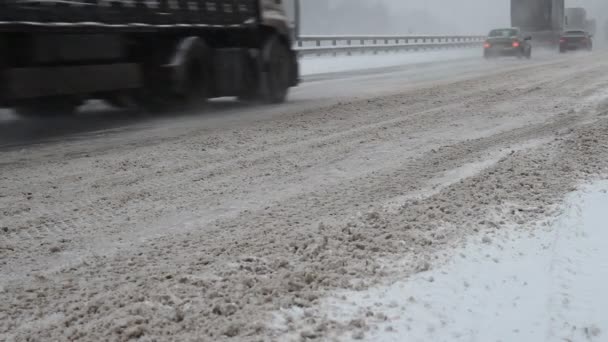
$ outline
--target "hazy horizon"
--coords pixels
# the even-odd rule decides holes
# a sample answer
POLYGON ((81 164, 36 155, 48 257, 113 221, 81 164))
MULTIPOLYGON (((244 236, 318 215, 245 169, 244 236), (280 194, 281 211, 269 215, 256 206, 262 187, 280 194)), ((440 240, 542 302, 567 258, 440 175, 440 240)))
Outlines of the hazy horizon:
MULTIPOLYGON (((483 34, 492 28, 510 26, 510 0, 466 0, 456 1, 434 0, 303 0, 303 33, 330 34, 364 33, 373 34, 387 34, 422 33, 439 34, 443 33, 466 34, 483 34)), ((608 0, 566 0, 566 7, 585 7, 588 11, 590 16, 598 19, 598 27, 602 28, 608 16, 608 0)))

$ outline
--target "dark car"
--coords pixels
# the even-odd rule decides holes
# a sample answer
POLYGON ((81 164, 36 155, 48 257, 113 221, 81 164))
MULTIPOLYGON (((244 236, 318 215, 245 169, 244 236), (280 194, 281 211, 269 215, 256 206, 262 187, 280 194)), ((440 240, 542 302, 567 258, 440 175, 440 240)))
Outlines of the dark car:
POLYGON ((524 36, 520 30, 516 28, 506 28, 504 29, 495 29, 490 32, 487 39, 484 43, 484 57, 487 58, 501 56, 512 56, 520 58, 525 57, 529 59, 532 55, 531 36, 524 36))
POLYGON ((562 54, 570 50, 584 50, 591 51, 593 48, 592 35, 585 31, 581 30, 572 30, 563 32, 560 38, 560 42, 559 49, 562 54))

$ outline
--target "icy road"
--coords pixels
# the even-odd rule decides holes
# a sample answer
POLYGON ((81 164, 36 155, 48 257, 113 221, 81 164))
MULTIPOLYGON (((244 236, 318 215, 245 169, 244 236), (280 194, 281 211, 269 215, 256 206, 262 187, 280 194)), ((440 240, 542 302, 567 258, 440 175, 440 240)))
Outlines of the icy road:
MULTIPOLYGON (((5 115, 0 123, 0 340, 19 341, 83 340, 202 341, 372 340, 405 341, 404 335, 424 341, 470 336, 457 318, 471 302, 453 300, 448 310, 441 310, 441 300, 420 304, 425 290, 420 281, 451 287, 433 292, 454 297, 466 288, 485 289, 488 266, 511 258, 499 253, 501 246, 548 246, 560 228, 572 237, 571 225, 552 224, 576 196, 568 195, 589 182, 606 178, 608 171, 608 53, 560 55, 539 52, 533 61, 501 60, 486 62, 476 56, 380 65, 376 68, 332 67, 330 62, 306 64, 310 71, 287 105, 251 107, 229 101, 213 101, 203 114, 193 113, 155 117, 90 112, 77 118, 50 122, 24 122, 5 115), (381 298, 394 287, 405 290, 396 299, 381 298), (533 243, 524 239, 530 234, 537 234, 533 243)), ((608 337, 600 319, 608 314, 576 306, 586 319, 575 333, 545 321, 564 313, 562 297, 552 295, 558 282, 535 302, 522 304, 545 331, 532 335, 536 340, 605 341, 608 337)), ((476 311, 490 328, 475 334, 496 333, 492 340, 508 340, 532 326, 515 320, 493 320, 476 311)), ((577 259, 551 274, 578 284, 578 273, 601 284, 608 278, 573 272, 577 259)), ((517 276, 521 263, 514 261, 499 277, 517 276)), ((476 293, 478 299, 500 308, 501 300, 476 293)), ((587 286, 588 293, 571 296, 606 295, 587 286)), ((518 296, 510 287, 510 299, 518 296)))

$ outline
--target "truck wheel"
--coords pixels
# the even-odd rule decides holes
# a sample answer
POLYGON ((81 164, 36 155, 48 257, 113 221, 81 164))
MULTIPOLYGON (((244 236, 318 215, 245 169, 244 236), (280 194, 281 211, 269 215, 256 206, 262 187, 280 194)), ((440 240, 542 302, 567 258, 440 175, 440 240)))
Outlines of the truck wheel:
POLYGON ((162 112, 202 102, 207 99, 209 78, 208 64, 209 53, 206 45, 199 37, 187 37, 180 41, 171 53, 160 52, 143 62, 142 67, 144 75, 144 87, 138 93, 136 97, 138 103, 144 108, 152 112, 162 112))
POLYGON ((210 74, 209 69, 209 49, 202 39, 198 37, 187 37, 181 41, 175 54, 172 61, 172 71, 173 91, 184 103, 190 105, 204 103, 209 95, 210 74))
POLYGON ((291 69, 291 54, 287 46, 280 41, 278 37, 274 36, 267 41, 263 49, 262 56, 263 69, 261 75, 261 96, 263 101, 269 103, 283 103, 286 99, 290 83, 291 69))
POLYGON ((15 112, 20 116, 24 118, 47 118, 68 117, 74 115, 78 106, 78 103, 69 99, 50 99, 46 100, 37 100, 32 102, 19 105, 14 108, 15 112))

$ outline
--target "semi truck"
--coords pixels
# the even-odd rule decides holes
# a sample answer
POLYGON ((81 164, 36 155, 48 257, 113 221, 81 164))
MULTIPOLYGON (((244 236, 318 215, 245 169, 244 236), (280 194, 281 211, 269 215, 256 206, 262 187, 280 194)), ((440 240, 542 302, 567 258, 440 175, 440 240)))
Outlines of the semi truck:
POLYGON ((576 8, 566 8, 565 13, 565 26, 566 30, 587 30, 587 11, 583 8, 578 7, 576 8))
POLYGON ((154 111, 162 111, 200 102, 213 97, 234 96, 244 100, 277 103, 285 101, 289 88, 297 85, 299 78, 297 55, 293 48, 297 32, 298 0, 134 0, 124 1, 100 0, 0 0, 0 107, 13 108, 19 115, 30 116, 72 114, 81 103, 90 99, 103 99, 116 106, 137 106, 154 111))
POLYGON ((565 13, 565 30, 583 30, 593 35, 596 33, 597 28, 597 24, 595 19, 589 18, 586 9, 578 7, 576 8, 566 8, 565 13))
POLYGON ((565 5, 564 0, 511 0, 511 22, 513 27, 517 27, 525 34, 531 36, 535 46, 557 46, 559 43, 559 37, 564 28, 565 14, 565 5))

